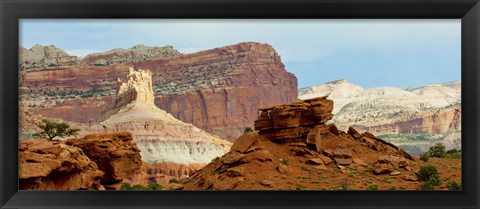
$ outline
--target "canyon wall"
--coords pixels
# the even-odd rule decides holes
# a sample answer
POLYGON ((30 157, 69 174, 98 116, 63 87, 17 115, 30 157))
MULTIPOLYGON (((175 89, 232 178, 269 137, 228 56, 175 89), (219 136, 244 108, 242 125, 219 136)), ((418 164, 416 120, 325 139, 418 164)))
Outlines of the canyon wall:
POLYGON ((241 43, 238 44, 190 54, 153 58, 103 66, 82 65, 78 66, 69 66, 35 69, 20 72, 20 99, 35 113, 46 117, 59 118, 69 121, 85 123, 99 114, 114 98, 117 79, 127 75, 129 66, 150 69, 153 75, 153 88, 155 95, 155 104, 160 108, 170 113, 176 118, 229 140, 234 140, 242 133, 245 127, 253 127, 253 122, 258 116, 258 107, 288 103, 297 100, 297 80, 294 75, 286 71, 277 52, 270 45, 257 43, 241 43))

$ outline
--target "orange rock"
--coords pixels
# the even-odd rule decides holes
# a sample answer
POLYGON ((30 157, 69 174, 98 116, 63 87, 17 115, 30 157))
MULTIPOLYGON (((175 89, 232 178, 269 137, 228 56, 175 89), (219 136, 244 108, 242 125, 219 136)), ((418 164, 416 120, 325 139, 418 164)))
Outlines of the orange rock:
POLYGON ((27 141, 21 141, 19 147, 19 189, 24 190, 91 190, 100 189, 100 180, 103 175, 102 171, 98 170, 97 164, 89 159, 80 148, 66 145, 62 142, 42 140, 29 140, 27 141))
POLYGON ((249 132, 251 133, 246 133, 241 136, 236 140, 232 146, 231 145, 230 151, 237 151, 241 153, 243 153, 247 151, 255 142, 258 137, 258 133, 256 132, 249 132))
POLYGON ((125 132, 118 132, 120 133, 104 134, 94 134, 88 135, 83 138, 68 140, 67 144, 81 148, 89 158, 96 162, 100 170, 106 172, 102 179, 102 184, 111 184, 122 181, 122 180, 133 176, 136 170, 140 169, 142 164, 140 152, 136 144, 132 142, 133 139, 131 133, 125 132))

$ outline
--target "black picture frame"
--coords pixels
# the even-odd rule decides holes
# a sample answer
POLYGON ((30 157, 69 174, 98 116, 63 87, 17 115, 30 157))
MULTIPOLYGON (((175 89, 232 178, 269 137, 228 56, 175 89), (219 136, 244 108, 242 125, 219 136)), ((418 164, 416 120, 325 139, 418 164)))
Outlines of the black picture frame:
POLYGON ((478 0, 299 0, 203 0, 199 1, 189 0, 143 0, 139 1, 131 0, 116 1, 102 0, 0 0, 1 25, 0 112, 0 208, 466 208, 479 208, 479 175, 480 161, 479 112, 480 28, 480 5, 478 0), (110 191, 18 191, 18 56, 19 22, 21 18, 254 18, 369 18, 385 18, 432 19, 461 18, 462 58, 462 135, 463 167, 462 171, 463 191, 285 191, 110 191))

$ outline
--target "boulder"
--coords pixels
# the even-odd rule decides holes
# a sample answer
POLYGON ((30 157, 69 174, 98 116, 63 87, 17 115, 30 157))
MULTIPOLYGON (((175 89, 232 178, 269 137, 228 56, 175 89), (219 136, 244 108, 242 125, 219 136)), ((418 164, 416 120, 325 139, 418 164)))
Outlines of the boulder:
POLYGON ((374 172, 374 174, 378 174, 389 173, 393 171, 394 169, 392 165, 391 164, 381 163, 375 163, 372 168, 374 172))
POLYGON ((111 184, 123 181, 123 179, 129 178, 133 176, 137 170, 141 168, 142 163, 140 154, 140 150, 132 140, 133 140, 132 134, 128 132, 117 132, 119 133, 101 134, 94 134, 88 135, 82 138, 68 140, 66 143, 69 145, 78 147, 84 150, 85 154, 98 165, 99 169, 105 173, 101 181, 104 184, 111 184))
POLYGON ((260 185, 265 186, 269 186, 273 185, 273 182, 269 180, 263 180, 259 181, 260 185))
POLYGON ((97 164, 90 159, 80 148, 67 145, 62 142, 43 140, 37 140, 20 141, 19 146, 19 190, 92 190, 101 189, 100 180, 104 173, 98 169, 97 164))
POLYGON ((244 169, 240 167, 235 167, 227 169, 227 176, 232 177, 236 177, 245 175, 244 174, 244 169))
POLYGON ((352 151, 350 149, 342 148, 337 148, 333 150, 333 157, 336 158, 344 158, 344 159, 348 158, 352 158, 352 151))
POLYGON ((322 155, 323 154, 329 157, 333 157, 333 150, 331 149, 326 149, 322 151, 322 155))
POLYGON ((228 153, 219 159, 225 164, 231 164, 235 163, 239 161, 246 156, 244 155, 246 154, 242 154, 237 152, 232 152, 228 153))
POLYGON ((361 135, 359 132, 352 127, 349 127, 347 133, 347 134, 351 135, 354 139, 360 139, 361 135))
POLYGON ((392 176, 396 176, 401 174, 402 173, 398 171, 394 171, 389 174, 392 176))
POLYGON ((288 173, 288 166, 284 164, 281 163, 279 164, 277 169, 279 173, 284 174, 288 173))
POLYGON ((326 156, 322 155, 318 156, 321 158, 325 165, 327 165, 331 163, 332 161, 332 159, 326 156))
POLYGON ((366 162, 359 158, 353 158, 353 163, 361 166, 365 166, 368 164, 366 162))
POLYGON ((335 162, 340 165, 348 165, 352 164, 353 161, 352 158, 334 158, 335 162))
POLYGON ((257 132, 248 132, 250 133, 246 133, 239 137, 233 144, 230 149, 230 151, 244 153, 255 143, 258 137, 259 137, 257 132))
POLYGON ((317 165, 323 165, 324 163, 322 159, 320 158, 313 158, 311 160, 310 158, 307 162, 310 164, 317 165))
POLYGON ((328 126, 327 126, 330 132, 335 135, 338 136, 339 136, 341 132, 339 130, 336 125, 332 123, 333 124, 328 124, 328 126))

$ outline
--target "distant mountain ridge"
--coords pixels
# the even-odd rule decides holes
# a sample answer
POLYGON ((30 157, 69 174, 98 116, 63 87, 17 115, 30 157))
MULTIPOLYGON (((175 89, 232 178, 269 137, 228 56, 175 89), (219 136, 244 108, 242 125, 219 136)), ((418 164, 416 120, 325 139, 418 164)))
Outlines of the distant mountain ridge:
POLYGON ((22 47, 19 50, 19 69, 23 70, 35 68, 39 68, 63 66, 82 65, 90 65, 103 66, 113 64, 128 62, 135 62, 148 59, 171 56, 180 55, 181 53, 169 45, 161 47, 155 46, 152 47, 139 44, 127 49, 118 48, 103 52, 97 52, 89 54, 84 57, 75 56, 69 54, 64 50, 53 45, 44 46, 39 44, 37 44, 29 49, 22 47))
MULTIPOLYGON (((425 138, 423 142, 415 142, 423 151, 436 142, 441 142, 447 145, 447 148, 460 148, 461 114, 461 81, 429 84, 425 86, 403 89, 389 86, 366 89, 345 80, 338 80, 318 85, 299 89, 299 99, 305 99, 323 96, 327 96, 334 101, 333 121, 340 129, 344 130, 351 126, 364 131, 368 131, 385 138, 392 137, 391 141, 398 140, 395 144, 401 144, 415 138, 425 138), (440 138, 437 134, 444 134, 440 138), (398 137, 400 133, 404 138, 398 137), (423 143, 421 147, 418 143, 423 143)), ((415 155, 421 151, 414 151, 415 155)))

